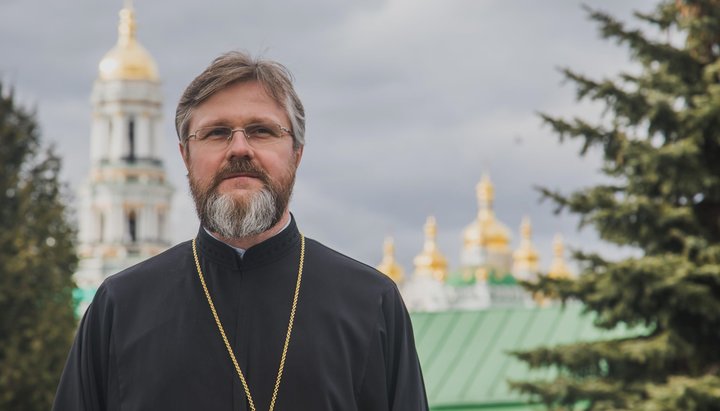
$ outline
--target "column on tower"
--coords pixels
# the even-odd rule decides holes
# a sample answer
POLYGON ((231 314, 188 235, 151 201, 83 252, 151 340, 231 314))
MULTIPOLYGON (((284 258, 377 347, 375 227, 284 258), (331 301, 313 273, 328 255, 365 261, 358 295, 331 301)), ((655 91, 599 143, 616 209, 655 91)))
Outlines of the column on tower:
POLYGON ((108 214, 107 229, 108 233, 107 238, 107 242, 113 244, 122 243, 125 229, 125 217, 122 205, 117 199, 113 199, 110 205, 108 214))
POLYGON ((109 155, 109 149, 110 141, 109 137, 110 131, 110 123, 105 115, 98 113, 94 113, 91 129, 91 163, 96 164, 103 160, 107 159, 109 155))
POLYGON ((110 142, 111 146, 109 156, 111 161, 117 163, 126 155, 127 149, 127 140, 125 137, 127 134, 127 124, 125 115, 121 112, 116 112, 111 115, 112 128, 111 126, 110 142))
POLYGON ((88 213, 90 217, 87 222, 87 229, 85 233, 83 233, 86 240, 91 241, 97 241, 97 235, 99 228, 98 212, 95 206, 89 206, 88 209, 88 213))
POLYGON ((149 120, 146 113, 142 113, 135 116, 135 120, 136 148, 135 156, 139 159, 147 159, 151 157, 151 149, 150 149, 152 134, 149 120))
POLYGON ((162 137, 163 135, 163 126, 159 114, 150 116, 151 122, 152 135, 151 142, 151 158, 159 160, 163 158, 167 155, 164 150, 164 146, 162 137))
POLYGON ((142 210, 142 219, 144 223, 142 226, 142 240, 154 243, 157 242, 158 223, 157 218, 156 206, 148 202, 142 210))
POLYGON ((93 211, 93 223, 92 229, 93 237, 93 241, 101 243, 105 241, 106 233, 106 222, 105 211, 102 207, 96 206, 93 211))
POLYGON ((159 244, 169 244, 170 242, 168 230, 169 218, 169 205, 164 203, 157 205, 158 225, 158 233, 157 238, 159 244))

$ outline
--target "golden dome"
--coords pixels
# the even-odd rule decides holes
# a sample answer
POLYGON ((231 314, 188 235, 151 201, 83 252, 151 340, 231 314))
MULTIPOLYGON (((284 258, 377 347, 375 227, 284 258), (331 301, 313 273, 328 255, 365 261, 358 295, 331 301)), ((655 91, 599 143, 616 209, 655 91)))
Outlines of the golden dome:
POLYGON ((391 278, 396 284, 400 284, 404 278, 404 271, 400 265, 396 262, 394 254, 395 249, 392 237, 387 237, 384 244, 384 253, 382 261, 377 267, 378 270, 391 278))
POLYGON ((509 230, 495 218, 492 206, 494 198, 494 188, 487 174, 484 174, 481 179, 476 188, 479 208, 477 219, 470 224, 464 231, 463 237, 465 248, 474 247, 488 248, 496 251, 504 251, 508 249, 510 238, 509 230))
POLYGON ((444 282, 447 276, 448 261, 440 252, 436 243, 437 228, 435 218, 431 216, 428 218, 424 228, 425 234, 425 241, 423 251, 414 258, 415 273, 419 275, 430 275, 439 280, 444 282))
POLYGON ((513 272, 523 271, 526 272, 538 272, 539 255, 531 240, 532 230, 530 220, 527 216, 523 218, 520 230, 521 232, 521 241, 518 248, 513 255, 513 272))
POLYGON ((158 73, 156 65, 152 57, 143 46, 138 43, 135 36, 136 30, 136 23, 133 7, 128 3, 120 12, 120 22, 118 28, 118 42, 102 59, 99 64, 99 80, 158 80, 158 73))
POLYGON ((548 273, 548 277, 553 278, 568 278, 571 276, 571 272, 567 266, 564 259, 564 247, 563 240, 561 235, 557 234, 553 242, 554 259, 553 260, 548 273))

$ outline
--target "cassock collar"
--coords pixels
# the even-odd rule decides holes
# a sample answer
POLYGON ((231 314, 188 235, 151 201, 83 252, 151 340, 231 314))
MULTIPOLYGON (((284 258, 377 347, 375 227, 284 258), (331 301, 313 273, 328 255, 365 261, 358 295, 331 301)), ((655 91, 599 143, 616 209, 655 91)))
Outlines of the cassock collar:
POLYGON ((216 239, 211 235, 201 226, 198 232, 197 238, 198 250, 202 258, 208 258, 222 265, 235 268, 241 268, 246 269, 267 264, 277 260, 280 256, 292 251, 297 248, 300 240, 300 235, 294 217, 291 213, 289 225, 276 235, 266 240, 247 249, 242 259, 234 248, 216 239))

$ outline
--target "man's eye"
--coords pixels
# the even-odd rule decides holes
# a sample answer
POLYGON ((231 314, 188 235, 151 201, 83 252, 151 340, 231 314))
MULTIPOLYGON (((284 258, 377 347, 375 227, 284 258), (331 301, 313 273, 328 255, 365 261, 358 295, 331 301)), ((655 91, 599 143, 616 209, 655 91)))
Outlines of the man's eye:
POLYGON ((200 135, 201 139, 222 139, 227 137, 229 133, 229 129, 225 127, 214 127, 212 128, 204 129, 200 135))
POLYGON ((244 128, 249 138, 258 139, 267 139, 274 138, 278 136, 277 132, 271 127, 266 125, 258 124, 260 125, 251 125, 244 128))

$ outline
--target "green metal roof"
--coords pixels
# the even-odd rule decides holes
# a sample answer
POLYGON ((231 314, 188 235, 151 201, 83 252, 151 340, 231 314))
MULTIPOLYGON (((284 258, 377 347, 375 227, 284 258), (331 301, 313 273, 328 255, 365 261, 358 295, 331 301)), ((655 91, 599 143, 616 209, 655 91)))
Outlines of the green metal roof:
POLYGON ((510 273, 501 274, 494 272, 496 271, 491 271, 488 277, 488 283, 490 286, 495 285, 516 285, 517 281, 514 276, 510 273))
POLYGON ((473 273, 466 270, 459 270, 457 271, 449 272, 445 282, 448 285, 459 287, 465 286, 472 285, 476 283, 476 279, 473 273))
MULTIPOLYGON (((476 283, 475 273, 475 269, 471 267, 465 267, 465 269, 449 272, 445 283, 452 286, 459 287, 472 285, 476 283)), ((511 272, 505 272, 501 273, 496 271, 495 269, 490 269, 488 272, 488 276, 487 281, 489 286, 498 285, 516 285, 517 281, 511 272)))
POLYGON ((411 313, 417 348, 425 380, 428 397, 432 410, 539 410, 538 406, 527 404, 526 399, 516 392, 510 391, 506 380, 532 379, 553 377, 548 369, 530 371, 526 365, 507 354, 509 351, 581 341, 590 341, 627 335, 627 331, 622 329, 611 332, 594 328, 591 316, 583 315, 581 304, 567 304, 564 309, 558 305, 546 307, 490 309, 474 311, 453 311, 430 313, 411 313))

